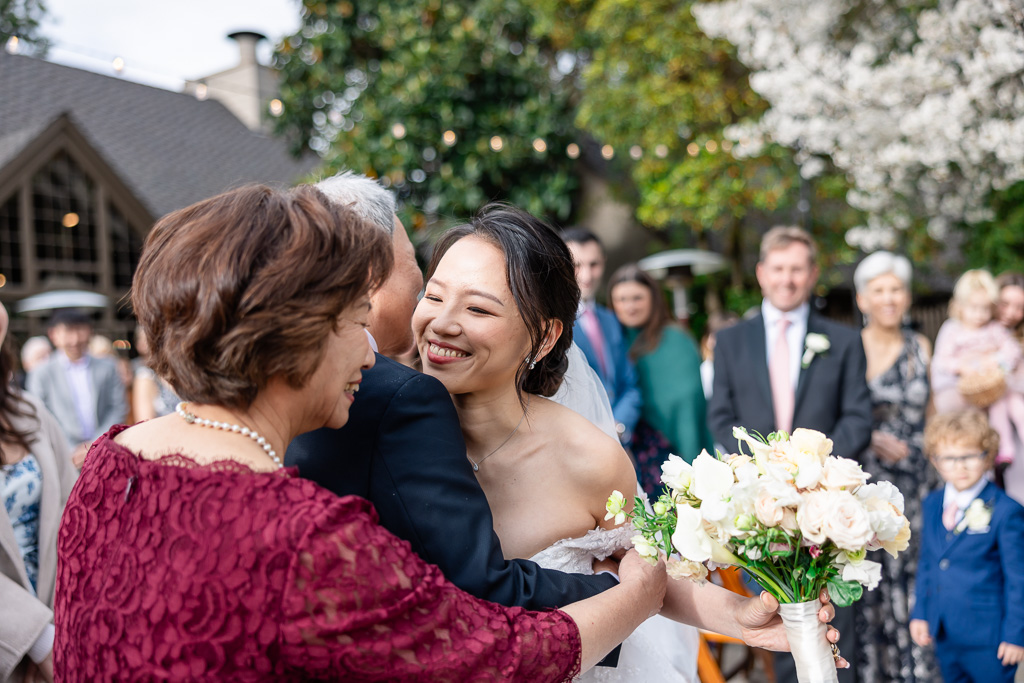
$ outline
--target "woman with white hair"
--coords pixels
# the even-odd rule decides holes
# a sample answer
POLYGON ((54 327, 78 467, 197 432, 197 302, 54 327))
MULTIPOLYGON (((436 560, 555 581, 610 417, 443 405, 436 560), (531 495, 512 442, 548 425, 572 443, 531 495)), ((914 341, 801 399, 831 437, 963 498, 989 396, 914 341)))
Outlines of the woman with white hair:
POLYGON ((860 680, 867 683, 895 681, 933 681, 937 672, 930 652, 915 645, 909 637, 909 598, 913 594, 921 516, 921 501, 934 486, 934 473, 923 456, 922 445, 925 410, 929 397, 929 366, 931 350, 926 338, 905 326, 911 299, 911 264, 905 257, 880 250, 864 258, 855 270, 854 279, 858 306, 865 320, 862 336, 867 362, 867 380, 873 405, 873 431, 870 445, 863 457, 864 469, 872 474, 872 481, 891 481, 905 496, 905 515, 910 520, 912 532, 909 548, 895 559, 886 554, 882 559, 883 579, 876 590, 865 593, 859 604, 856 616, 862 647, 858 668, 860 680))

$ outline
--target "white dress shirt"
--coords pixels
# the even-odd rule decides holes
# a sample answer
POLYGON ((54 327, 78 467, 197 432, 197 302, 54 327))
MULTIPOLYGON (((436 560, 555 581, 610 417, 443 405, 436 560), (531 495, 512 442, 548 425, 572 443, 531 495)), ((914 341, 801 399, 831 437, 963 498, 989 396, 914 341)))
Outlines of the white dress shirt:
POLYGON ((62 352, 58 351, 58 357, 66 374, 80 425, 80 441, 88 441, 97 428, 97 409, 94 390, 89 372, 90 358, 88 353, 77 361, 73 361, 62 352))
POLYGON ((765 326, 766 352, 766 362, 770 368, 772 355, 777 335, 777 324, 781 318, 786 318, 790 323, 786 333, 790 353, 789 366, 793 389, 795 393, 801 368, 801 362, 804 350, 804 342, 807 330, 807 322, 809 314, 809 303, 805 303, 799 307, 787 312, 782 312, 764 299, 762 305, 762 314, 765 326))

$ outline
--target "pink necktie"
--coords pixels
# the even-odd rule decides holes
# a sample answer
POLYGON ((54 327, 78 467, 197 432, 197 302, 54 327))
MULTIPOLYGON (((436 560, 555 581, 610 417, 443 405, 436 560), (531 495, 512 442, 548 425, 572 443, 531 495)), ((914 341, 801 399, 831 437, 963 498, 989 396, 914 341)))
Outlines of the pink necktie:
POLYGON ((601 331, 600 324, 594 311, 590 306, 584 308, 581 318, 582 326, 594 350, 601 374, 606 377, 608 375, 603 336, 601 331))
POLYGON ((776 429, 787 432, 791 431, 794 411, 794 395, 790 370, 790 356, 788 340, 786 334, 790 321, 782 317, 777 324, 778 330, 769 367, 773 403, 776 420, 776 429))
POLYGON ((942 521, 944 526, 948 531, 952 531, 954 529, 959 508, 955 502, 951 502, 945 506, 942 516, 942 521))

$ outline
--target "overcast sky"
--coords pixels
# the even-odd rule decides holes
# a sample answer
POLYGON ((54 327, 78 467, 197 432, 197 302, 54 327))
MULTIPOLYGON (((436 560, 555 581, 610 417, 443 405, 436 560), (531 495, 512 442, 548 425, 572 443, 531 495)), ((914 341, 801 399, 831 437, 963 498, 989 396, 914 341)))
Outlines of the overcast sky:
MULTIPOLYGON (((295 31, 299 25, 299 0, 46 0, 47 14, 42 31, 54 43, 46 59, 110 75, 117 75, 112 64, 117 56, 126 62, 121 78, 179 91, 185 79, 199 78, 234 66, 239 58, 236 44, 226 37, 228 33, 241 30, 255 30, 275 41, 295 31)), ((271 46, 265 42, 262 46, 262 61, 268 63, 271 46)))

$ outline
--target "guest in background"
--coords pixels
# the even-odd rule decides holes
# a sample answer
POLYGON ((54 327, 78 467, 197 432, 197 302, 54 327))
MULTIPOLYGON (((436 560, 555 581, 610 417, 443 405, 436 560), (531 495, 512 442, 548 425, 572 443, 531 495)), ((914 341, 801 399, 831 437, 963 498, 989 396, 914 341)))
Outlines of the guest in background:
POLYGON ((52 353, 53 348, 49 340, 44 336, 37 336, 27 339, 20 350, 21 370, 16 373, 17 383, 20 388, 25 389, 27 374, 47 361, 52 353))
MULTIPOLYGON (((1004 272, 995 279, 999 292, 996 314, 997 321, 1007 328, 1019 342, 1024 342, 1024 286, 1024 274, 1016 272, 1004 272)), ((999 472, 1004 490, 1018 502, 1024 504, 1024 462, 1021 435, 1017 435, 1013 448, 1015 455, 1013 462, 999 472)), ((1011 390, 1024 394, 1024 363, 1020 363, 1016 371, 1007 377, 1007 383, 1011 390)))
POLYGON ((140 355, 133 364, 132 403, 133 422, 138 422, 169 414, 174 411, 179 399, 167 382, 156 375, 148 365, 150 350, 145 333, 141 328, 137 328, 135 336, 135 347, 140 355))
POLYGON ((649 497, 656 499, 661 490, 661 466, 671 452, 690 462, 703 450, 713 451, 713 441, 707 424, 706 405, 700 378, 700 358, 695 342, 672 319, 661 288, 653 278, 633 263, 617 269, 609 281, 609 300, 618 319, 624 328, 624 338, 635 366, 643 404, 641 416, 634 431, 631 449, 637 461, 640 483, 649 497))
POLYGON ((1020 345, 1005 327, 994 320, 999 291, 992 276, 985 270, 968 270, 957 280, 950 305, 950 317, 941 327, 937 336, 932 373, 935 407, 940 414, 965 409, 971 403, 988 408, 989 421, 1000 437, 1000 451, 996 460, 998 470, 1013 461, 1015 434, 1024 434, 1024 394, 1010 386, 1009 378, 1013 377, 1024 357, 1020 345), (964 393, 980 386, 981 390, 974 393, 964 393), (978 399, 978 394, 987 396, 982 400, 978 399))
POLYGON ((600 379, 606 391, 613 410, 618 438, 623 445, 629 444, 642 407, 642 401, 635 370, 627 355, 627 346, 622 337, 621 327, 613 313, 595 301, 604 271, 605 257, 603 246, 595 234, 583 228, 573 228, 563 232, 562 237, 568 246, 574 260, 576 279, 581 293, 579 313, 573 327, 573 338, 600 379))
POLYGON ((912 638, 921 646, 934 645, 945 683, 1012 683, 1019 663, 1024 660, 1024 527, 1024 509, 986 479, 999 448, 999 437, 980 411, 971 409, 931 417, 925 430, 924 450, 946 484, 928 496, 923 505, 924 520, 914 607, 910 624, 912 638))
POLYGON ((891 481, 904 496, 905 514, 911 525, 910 546, 896 558, 881 553, 882 581, 876 590, 865 592, 856 614, 861 650, 858 678, 862 683, 930 682, 938 675, 931 650, 915 645, 910 638, 909 615, 922 524, 921 503, 937 483, 937 477, 922 453, 925 412, 929 397, 928 367, 931 349, 927 339, 904 326, 911 303, 911 263, 904 257, 880 250, 863 259, 854 273, 857 304, 866 322, 861 334, 867 362, 867 380, 873 411, 871 446, 864 452, 863 467, 875 481, 891 481))
POLYGON ((19 683, 53 679, 52 649, 54 638, 53 615, 54 590, 57 565, 57 532, 60 518, 76 476, 61 428, 39 400, 23 392, 10 382, 16 361, 12 345, 6 338, 8 319, 6 310, 0 304, 0 682, 19 683))
POLYGON ((40 399, 58 421, 72 450, 72 462, 80 468, 88 447, 111 426, 124 420, 127 413, 125 390, 115 362, 108 358, 96 358, 87 353, 92 331, 92 323, 89 317, 76 310, 62 309, 55 312, 49 324, 48 335, 56 350, 47 362, 28 373, 27 390, 40 399))

